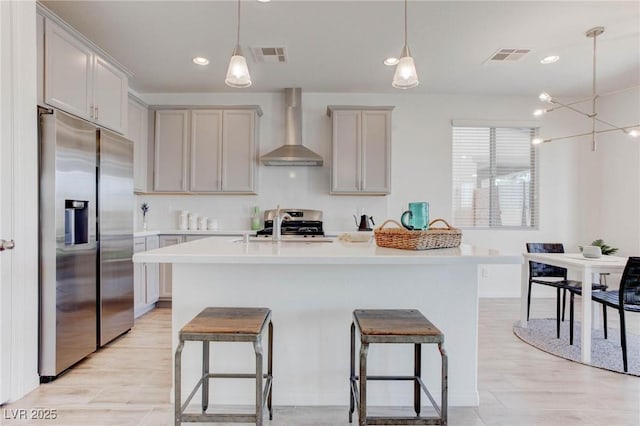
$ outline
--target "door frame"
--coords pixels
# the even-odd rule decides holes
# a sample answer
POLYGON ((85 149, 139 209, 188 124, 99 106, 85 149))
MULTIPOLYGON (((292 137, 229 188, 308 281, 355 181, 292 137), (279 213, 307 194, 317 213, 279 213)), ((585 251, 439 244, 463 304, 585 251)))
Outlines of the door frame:
POLYGON ((38 171, 37 114, 37 86, 36 5, 34 0, 19 1, 0 1, 0 122, 0 164, 5 166, 1 173, 0 194, 9 198, 0 200, 2 227, 0 238, 16 240, 15 250, 2 252, 2 268, 8 264, 8 271, 0 271, 0 384, 0 403, 17 400, 38 386, 38 171))

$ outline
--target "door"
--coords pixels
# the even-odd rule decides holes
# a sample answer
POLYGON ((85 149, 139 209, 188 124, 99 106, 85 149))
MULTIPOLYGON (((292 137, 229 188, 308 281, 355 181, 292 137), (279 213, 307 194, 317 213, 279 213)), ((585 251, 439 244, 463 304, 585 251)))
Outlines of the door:
POLYGON ((99 345, 102 346, 133 327, 134 313, 133 267, 132 259, 133 253, 133 146, 132 142, 106 130, 100 130, 100 157, 98 187, 99 254, 100 260, 99 323, 99 345))
POLYGON ((40 200, 40 360, 39 369, 41 376, 56 376, 94 351, 96 347, 96 309, 97 279, 96 266, 98 245, 96 237, 96 161, 97 129, 94 125, 60 111, 41 115, 40 200))
POLYGON ((35 2, 0 1, 0 101, 0 239, 15 240, 15 249, 0 251, 0 405, 5 402, 19 399, 37 386, 38 320, 38 248, 37 173, 37 107, 36 24, 35 2))
MULTIPOLYGON (((5 95, 5 84, 11 83, 4 71, 7 70, 5 51, 6 53, 7 38, 4 30, 0 37, 2 60, 2 68, 0 73, 1 81, 0 92, 4 93, 0 101, 0 112, 2 113, 0 123, 0 245, 4 239, 11 239, 13 235, 13 217, 12 213, 13 185, 12 163, 14 158, 10 133, 10 126, 6 125, 10 109, 9 97, 5 95)), ((10 399, 11 371, 11 298, 13 251, 0 249, 0 397, 0 404, 10 399)), ((6 2, 0 2, 0 29, 10 22, 7 15, 6 2)))

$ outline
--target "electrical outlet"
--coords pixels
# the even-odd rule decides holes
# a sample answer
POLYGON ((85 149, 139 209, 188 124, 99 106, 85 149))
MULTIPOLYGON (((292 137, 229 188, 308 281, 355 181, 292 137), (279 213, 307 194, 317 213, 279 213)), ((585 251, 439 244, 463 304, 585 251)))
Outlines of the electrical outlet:
POLYGON ((484 278, 488 278, 489 273, 487 268, 485 267, 481 267, 481 277, 484 278))

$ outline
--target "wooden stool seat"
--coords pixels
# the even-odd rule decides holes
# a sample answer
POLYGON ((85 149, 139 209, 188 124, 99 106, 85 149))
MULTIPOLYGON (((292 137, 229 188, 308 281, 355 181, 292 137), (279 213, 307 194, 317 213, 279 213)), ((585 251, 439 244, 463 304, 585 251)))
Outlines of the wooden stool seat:
POLYGON ((258 426, 263 426, 263 411, 265 404, 269 412, 269 419, 272 419, 273 341, 273 325, 271 321, 271 310, 264 308, 207 307, 183 327, 179 333, 179 342, 175 355, 175 426, 179 425, 183 422, 253 422, 258 426), (210 379, 254 379, 256 384, 255 389, 255 414, 225 413, 208 413, 210 379), (210 342, 249 342, 253 344, 256 362, 255 374, 249 373, 210 373, 210 342), (187 341, 202 342, 202 375, 184 403, 182 402, 181 363, 181 356, 184 346, 187 341), (202 390, 201 413, 184 413, 198 389, 202 390), (268 328, 267 373, 263 374, 263 353, 262 336, 268 328))
POLYGON ((423 425, 447 425, 448 360, 444 346, 444 334, 416 309, 376 309, 364 310, 360 309, 353 312, 353 321, 351 326, 350 395, 349 422, 352 423, 352 416, 357 406, 360 426, 384 424, 423 425), (367 416, 367 380, 408 381, 413 382, 415 416, 393 417, 367 416), (414 375, 405 376, 367 376, 367 360, 369 343, 406 343, 414 345, 414 375), (421 347, 423 343, 436 343, 442 359, 441 370, 441 402, 439 407, 423 381, 421 375, 422 356, 421 347), (421 417, 421 390, 426 394, 436 412, 436 416, 421 417), (360 335, 360 349, 359 366, 360 374, 356 376, 356 329, 360 335))
POLYGON ((353 315, 362 336, 427 336, 444 338, 443 333, 426 318, 420 311, 413 309, 405 310, 355 310, 353 315))
POLYGON ((255 335, 260 334, 263 330, 270 312, 268 308, 232 308, 208 307, 203 310, 180 330, 180 333, 189 334, 240 334, 255 335))

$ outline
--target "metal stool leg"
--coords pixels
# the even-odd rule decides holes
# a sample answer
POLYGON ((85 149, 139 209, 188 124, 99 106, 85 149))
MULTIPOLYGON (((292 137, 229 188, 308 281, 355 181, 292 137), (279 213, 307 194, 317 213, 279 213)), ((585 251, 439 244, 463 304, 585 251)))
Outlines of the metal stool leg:
POLYGON ((181 423, 181 417, 182 413, 181 404, 181 355, 184 345, 184 341, 180 340, 179 344, 176 350, 175 356, 174 371, 174 422, 176 426, 179 426, 181 423))
POLYGON ((360 384, 359 389, 359 395, 360 399, 359 408, 359 426, 366 426, 366 400, 367 392, 366 394, 367 380, 367 357, 369 345, 368 343, 361 342, 360 353, 360 373, 359 380, 360 384))
POLYGON ((263 366, 262 347, 261 336, 257 336, 256 340, 254 342, 254 348, 256 359, 256 426, 263 426, 263 366))
POLYGON ((273 325, 270 320, 268 332, 269 334, 268 340, 269 338, 268 361, 268 377, 270 378, 270 382, 268 394, 267 405, 269 412, 269 420, 273 420, 272 400, 273 378, 273 325))
POLYGON ((203 352, 202 374, 203 380, 202 387, 202 410, 203 414, 207 410, 209 401, 209 366, 210 368, 209 362, 210 362, 209 358, 210 342, 208 341, 203 341, 203 352))
POLYGON ((354 390, 353 386, 355 385, 355 325, 352 321, 350 335, 350 379, 349 388, 350 398, 349 419, 349 423, 352 423, 352 419, 355 408, 355 397, 354 390))
POLYGON ((444 347, 442 343, 438 343, 438 348, 441 354, 442 369, 441 386, 441 413, 442 425, 447 425, 448 407, 448 358, 444 347))
POLYGON ((421 344, 414 344, 414 375, 416 378, 414 381, 414 409, 417 417, 420 415, 421 407, 421 387, 419 382, 417 378, 421 377, 421 344))

